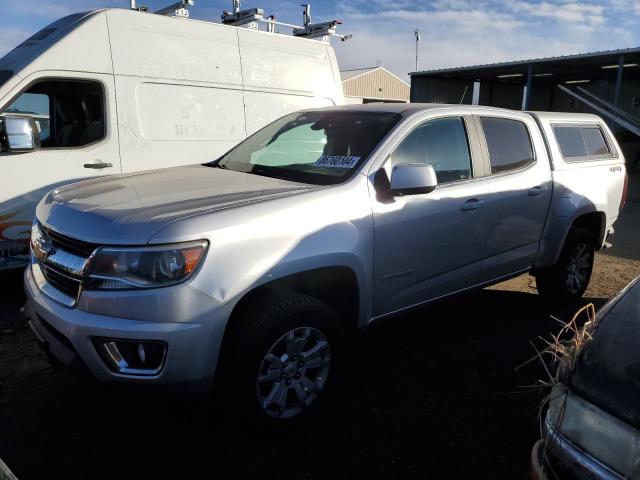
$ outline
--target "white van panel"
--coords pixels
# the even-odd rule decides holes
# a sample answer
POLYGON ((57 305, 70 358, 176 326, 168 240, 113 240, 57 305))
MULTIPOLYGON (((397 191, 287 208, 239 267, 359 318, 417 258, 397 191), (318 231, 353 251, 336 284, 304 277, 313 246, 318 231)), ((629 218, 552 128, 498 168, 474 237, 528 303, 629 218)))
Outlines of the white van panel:
POLYGON ((241 91, 235 90, 183 85, 151 83, 143 83, 137 86, 136 101, 142 136, 149 140, 160 141, 219 141, 234 140, 239 141, 245 138, 243 96, 241 91))
POLYGON ((107 11, 115 75, 128 75, 142 77, 187 80, 191 82, 204 82, 242 86, 242 78, 236 29, 213 23, 115 9, 107 11))
POLYGON ((106 19, 106 14, 104 10, 86 12, 70 15, 55 22, 31 37, 0 59, 0 69, 10 70, 24 78, 34 72, 41 70, 54 70, 88 72, 112 73, 111 54, 106 19))
POLYGON ((238 29, 238 33, 245 89, 269 89, 323 97, 331 97, 342 96, 341 83, 337 73, 332 70, 332 61, 327 44, 323 42, 243 29, 238 29))
POLYGON ((245 124, 241 90, 221 89, 205 85, 190 85, 186 83, 163 84, 152 82, 148 79, 116 75, 115 79, 118 108, 121 158, 123 171, 128 172, 207 162, 216 158, 228 150, 245 137, 245 124), (222 111, 228 109, 221 120, 207 115, 213 111, 222 111), (233 132, 233 136, 224 136, 222 128, 229 132, 233 132), (228 120, 230 125, 222 125, 228 120))
POLYGON ((250 115, 247 115, 246 122, 247 135, 251 135, 264 126, 285 115, 294 111, 311 108, 316 108, 335 105, 334 101, 328 98, 257 92, 246 91, 245 96, 245 107, 248 112, 254 112, 250 115))

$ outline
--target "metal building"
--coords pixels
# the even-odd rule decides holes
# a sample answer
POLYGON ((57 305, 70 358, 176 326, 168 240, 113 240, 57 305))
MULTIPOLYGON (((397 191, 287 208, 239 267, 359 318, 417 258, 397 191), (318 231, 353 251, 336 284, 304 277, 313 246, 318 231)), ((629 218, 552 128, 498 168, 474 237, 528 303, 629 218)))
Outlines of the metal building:
POLYGON ((626 49, 472 66, 415 72, 411 73, 411 102, 480 104, 515 109, 551 111, 595 112, 610 122, 623 146, 627 160, 640 162, 640 47, 626 49))
POLYGON ((348 103, 393 102, 393 103, 404 102, 408 102, 410 95, 410 85, 383 67, 371 67, 359 69, 341 71, 342 81, 345 100, 348 103))

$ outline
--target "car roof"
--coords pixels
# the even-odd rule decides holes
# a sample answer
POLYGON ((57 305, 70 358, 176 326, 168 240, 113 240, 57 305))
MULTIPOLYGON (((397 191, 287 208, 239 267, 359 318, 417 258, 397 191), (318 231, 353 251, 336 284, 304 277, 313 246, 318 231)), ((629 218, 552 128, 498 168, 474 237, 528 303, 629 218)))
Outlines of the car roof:
POLYGON ((426 103, 393 103, 375 102, 377 103, 343 105, 319 108, 312 110, 325 111, 342 111, 365 112, 395 113, 407 116, 417 113, 436 110, 443 111, 449 110, 458 114, 463 113, 473 113, 477 111, 488 112, 486 111, 503 112, 512 112, 513 110, 477 105, 444 104, 426 103))

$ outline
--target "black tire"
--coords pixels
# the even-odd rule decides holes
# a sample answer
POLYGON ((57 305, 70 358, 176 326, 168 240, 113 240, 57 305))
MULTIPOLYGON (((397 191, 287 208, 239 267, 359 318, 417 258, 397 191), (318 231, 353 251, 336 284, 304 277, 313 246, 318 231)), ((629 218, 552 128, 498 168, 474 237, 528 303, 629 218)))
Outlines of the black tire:
POLYGON ((535 274, 536 280, 536 286, 539 294, 547 299, 557 303, 566 303, 577 302, 583 295, 589 283, 591 277, 595 255, 594 239, 589 232, 581 228, 571 228, 567 236, 561 253, 555 266, 539 271, 535 274), (579 269, 577 278, 573 273, 575 256, 582 253, 586 264, 579 269))
MULTIPOLYGON (((264 424, 290 424, 306 417, 323 403, 335 383, 339 356, 343 341, 344 333, 340 319, 326 304, 312 297, 304 295, 288 295, 269 298, 245 311, 242 318, 238 319, 241 323, 228 340, 232 343, 225 348, 223 391, 221 408, 226 409, 231 407, 240 418, 256 420, 264 424), (319 332, 327 340, 328 346, 329 359, 323 357, 323 366, 317 370, 301 368, 285 374, 284 362, 279 368, 278 376, 287 375, 286 380, 273 380, 273 387, 268 383, 258 383, 258 374, 263 375, 265 356, 288 333, 294 330, 297 340, 302 340, 307 329, 315 335, 319 332), (268 398, 267 391, 271 388, 276 388, 276 383, 281 383, 280 388, 288 388, 286 397, 292 404, 299 400, 298 391, 289 384, 285 386, 284 381, 295 382, 297 377, 288 378, 289 375, 297 375, 308 370, 307 375, 325 379, 323 384, 320 380, 315 386, 322 385, 308 405, 299 405, 300 411, 292 415, 282 413, 277 405, 273 404, 265 409, 259 401, 259 393, 268 398), (328 371, 323 374, 324 365, 328 365, 328 371)), ((321 343, 310 336, 306 346, 321 343)), ((296 367, 300 366, 300 362, 296 361, 296 367)), ((303 388, 307 390, 308 381, 303 388)), ((275 368, 265 370, 273 372, 275 368)), ((298 383, 306 379, 301 378, 298 383)))

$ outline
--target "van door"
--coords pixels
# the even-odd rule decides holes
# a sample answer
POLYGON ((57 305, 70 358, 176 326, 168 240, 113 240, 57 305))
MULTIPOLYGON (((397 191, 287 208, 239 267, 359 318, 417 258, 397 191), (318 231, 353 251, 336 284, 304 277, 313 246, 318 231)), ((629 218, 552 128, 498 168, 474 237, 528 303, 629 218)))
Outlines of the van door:
POLYGON ((49 190, 64 184, 94 176, 121 173, 115 113, 116 109, 113 93, 113 77, 109 75, 62 74, 53 73, 30 82, 0 107, 0 116, 28 116, 33 118, 39 132, 41 146, 36 150, 23 153, 0 152, 0 161, 3 186, 0 190, 0 270, 24 265, 28 258, 28 242, 36 205, 49 190))
POLYGON ((421 123, 406 136, 390 155, 385 170, 391 173, 391 167, 397 163, 428 163, 434 167, 438 181, 438 187, 430 193, 395 197, 391 199, 372 198, 374 227, 374 316, 386 314, 473 286, 479 282, 485 234, 484 204, 488 199, 487 187, 476 165, 481 162, 475 128, 470 118, 461 116, 433 118, 421 123), (470 149, 470 137, 475 138, 470 149))
POLYGON ((538 128, 530 117, 514 113, 499 117, 483 116, 478 117, 486 151, 485 156, 489 165, 485 166, 491 197, 486 206, 486 257, 483 267, 482 280, 488 281, 519 272, 532 266, 537 254, 542 233, 548 214, 552 192, 552 182, 549 162, 544 144, 540 135, 530 135, 538 128))

